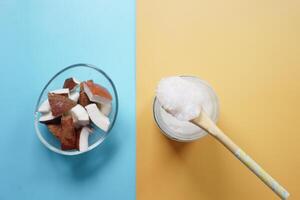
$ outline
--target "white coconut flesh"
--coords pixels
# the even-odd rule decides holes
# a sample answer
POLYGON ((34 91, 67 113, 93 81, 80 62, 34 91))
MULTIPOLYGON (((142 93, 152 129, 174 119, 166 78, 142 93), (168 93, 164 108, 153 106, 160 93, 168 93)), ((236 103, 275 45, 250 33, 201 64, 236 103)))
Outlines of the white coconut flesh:
POLYGON ((100 110, 105 116, 109 116, 109 115, 111 112, 112 108, 112 104, 110 103, 106 103, 108 104, 100 104, 100 110))
POLYGON ((49 113, 42 113, 39 119, 40 122, 45 122, 50 121, 60 116, 54 116, 53 117, 52 112, 47 112, 49 113))
POLYGON ((89 138, 90 133, 90 129, 86 127, 83 127, 80 133, 79 138, 79 151, 87 151, 89 146, 88 140, 89 138))
POLYGON ((76 127, 85 126, 89 124, 89 116, 85 108, 79 104, 76 105, 76 106, 72 108, 69 112, 71 114, 76 127))
POLYGON ((104 131, 107 132, 109 128, 110 123, 109 118, 104 115, 98 108, 96 104, 90 104, 85 107, 92 122, 98 127, 104 131))
POLYGON ((51 109, 50 106, 48 99, 46 99, 40 106, 38 109, 38 112, 43 113, 48 113, 50 110, 51 109))
POLYGON ((68 94, 68 96, 70 92, 68 88, 62 88, 64 89, 59 89, 51 91, 48 93, 59 94, 68 94))
POLYGON ((75 91, 74 91, 70 93, 69 98, 70 99, 76 102, 77 104, 80 95, 79 92, 75 91))

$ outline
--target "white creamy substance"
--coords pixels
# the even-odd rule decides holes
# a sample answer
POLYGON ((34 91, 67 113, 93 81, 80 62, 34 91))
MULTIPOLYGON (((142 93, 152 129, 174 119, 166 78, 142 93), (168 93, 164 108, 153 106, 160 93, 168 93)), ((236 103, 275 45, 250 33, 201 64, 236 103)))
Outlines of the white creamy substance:
POLYGON ((206 86, 202 84, 196 79, 186 79, 176 76, 178 77, 169 77, 161 80, 157 88, 157 98, 159 102, 165 108, 161 108, 161 115, 162 119, 169 129, 176 133, 186 135, 195 134, 200 132, 202 130, 200 128, 188 121, 195 118, 200 114, 202 108, 210 116, 213 112, 214 108, 206 86))
POLYGON ((201 93, 197 92, 197 88, 196 85, 177 76, 173 76, 175 77, 170 77, 162 79, 159 83, 157 90, 157 95, 158 100, 161 104, 165 110, 166 110, 178 119, 182 121, 188 121, 198 117, 201 111, 201 102, 202 98, 201 93))

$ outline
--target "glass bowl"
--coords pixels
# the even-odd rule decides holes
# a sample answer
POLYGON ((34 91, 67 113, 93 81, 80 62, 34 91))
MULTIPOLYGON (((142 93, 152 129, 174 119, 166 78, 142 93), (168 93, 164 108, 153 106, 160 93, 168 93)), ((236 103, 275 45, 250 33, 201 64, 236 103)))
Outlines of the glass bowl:
MULTIPOLYGON (((153 104, 153 113, 154 119, 157 125, 163 134, 169 138, 176 141, 183 142, 188 142, 196 140, 201 138, 207 135, 206 131, 193 124, 190 122, 182 122, 178 120, 170 114, 165 111, 160 104, 155 96, 153 104), (185 129, 190 131, 183 134, 182 131, 177 131, 180 129, 185 129), (178 129, 171 128, 171 126, 178 129), (180 125, 177 124, 180 123, 180 125)), ((215 123, 217 122, 219 114, 219 103, 218 98, 212 87, 205 81, 197 77, 193 76, 180 76, 184 79, 194 83, 204 91, 203 94, 206 100, 202 105, 202 109, 206 112, 215 123)))
POLYGON ((76 64, 67 67, 63 69, 53 76, 48 82, 43 89, 39 97, 35 108, 34 121, 36 133, 40 141, 50 150, 59 154, 66 155, 76 155, 84 153, 89 151, 100 145, 107 137, 113 127, 114 126, 118 111, 118 97, 116 88, 113 82, 110 78, 105 72, 98 68, 92 65, 88 64, 76 64), (110 122, 110 126, 107 132, 105 132, 92 124, 93 132, 89 138, 89 148, 85 151, 72 150, 70 151, 61 150, 60 146, 60 142, 50 133, 46 125, 39 122, 40 113, 38 111, 39 106, 47 99, 48 92, 51 91, 62 88, 65 80, 65 79, 73 77, 80 81, 92 80, 96 83, 100 84, 108 89, 112 96, 112 110, 109 116, 110 122))

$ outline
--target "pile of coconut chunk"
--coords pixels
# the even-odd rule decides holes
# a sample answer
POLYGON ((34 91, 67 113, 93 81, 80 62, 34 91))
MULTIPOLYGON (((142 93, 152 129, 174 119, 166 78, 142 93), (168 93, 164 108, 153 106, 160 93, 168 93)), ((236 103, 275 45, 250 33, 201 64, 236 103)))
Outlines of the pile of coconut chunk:
POLYGON ((89 136, 92 132, 91 123, 106 132, 108 131, 110 124, 109 116, 112 108, 112 96, 106 88, 90 80, 81 82, 72 77, 65 80, 64 84, 62 89, 55 90, 48 93, 48 98, 40 106, 38 110, 41 114, 39 121, 47 126, 49 130, 61 143, 61 150, 75 150, 84 151, 88 150, 89 145, 88 140, 89 136))

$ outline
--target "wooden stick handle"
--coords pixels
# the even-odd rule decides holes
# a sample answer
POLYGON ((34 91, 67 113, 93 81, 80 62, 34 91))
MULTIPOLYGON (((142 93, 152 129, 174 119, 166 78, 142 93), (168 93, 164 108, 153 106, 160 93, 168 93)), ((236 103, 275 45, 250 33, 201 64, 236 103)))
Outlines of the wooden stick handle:
POLYGON ((205 112, 201 112, 200 116, 197 118, 191 121, 192 122, 196 125, 204 129, 214 137, 220 142, 229 150, 245 165, 258 177, 269 187, 282 199, 287 199, 289 195, 289 193, 273 178, 249 156, 231 140, 228 136, 223 133, 207 115, 205 112))

